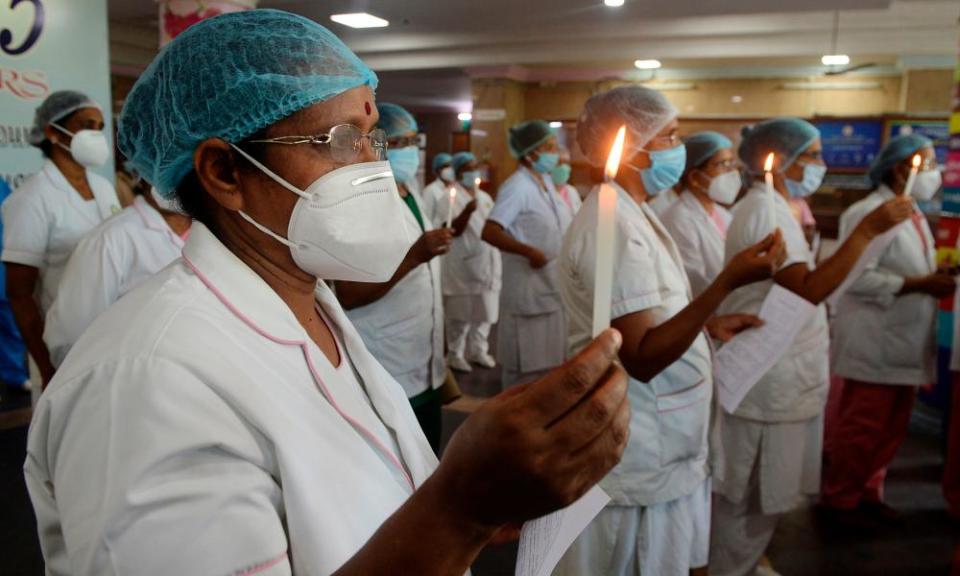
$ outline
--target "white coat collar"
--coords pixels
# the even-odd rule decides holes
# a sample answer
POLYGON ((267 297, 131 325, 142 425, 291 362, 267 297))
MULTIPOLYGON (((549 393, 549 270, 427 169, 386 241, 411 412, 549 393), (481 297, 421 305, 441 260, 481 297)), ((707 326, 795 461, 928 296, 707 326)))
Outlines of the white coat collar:
MULTIPOLYGON (((307 335, 290 309, 265 281, 220 242, 205 225, 195 222, 183 251, 184 262, 230 311, 257 333, 278 344, 306 348, 307 335)), ((371 355, 330 289, 322 282, 318 282, 315 291, 316 301, 340 331, 346 351, 365 386, 367 394, 384 424, 393 431, 400 449, 404 467, 416 487, 423 483, 436 466, 436 460, 423 434, 406 434, 404 410, 410 410, 402 390, 371 355)))
POLYGON ((682 202, 697 214, 704 221, 709 220, 711 217, 701 203, 689 189, 683 189, 679 195, 679 201, 682 202))
MULTIPOLYGON (((42 171, 49 180, 53 186, 67 194, 70 202, 76 204, 79 208, 85 200, 66 178, 56 165, 51 159, 46 159, 42 171)), ((90 170, 86 170, 87 178, 100 215, 100 221, 104 221, 120 210, 119 206, 115 202, 115 198, 112 199, 104 196, 94 182, 95 175, 90 170)))
POLYGON ((172 230, 160 212, 150 205, 142 195, 139 195, 134 198, 133 208, 137 213, 144 227, 151 230, 165 234, 172 243, 179 248, 182 249, 184 245, 183 239, 172 230))

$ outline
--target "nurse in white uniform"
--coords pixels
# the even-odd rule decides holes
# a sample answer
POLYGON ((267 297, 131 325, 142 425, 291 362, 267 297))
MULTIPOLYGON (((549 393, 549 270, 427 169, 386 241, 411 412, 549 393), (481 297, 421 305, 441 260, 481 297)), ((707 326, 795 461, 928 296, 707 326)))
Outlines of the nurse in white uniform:
MULTIPOLYGON (((471 152, 460 152, 454 156, 452 164, 457 180, 453 206, 454 214, 471 213, 463 233, 455 238, 449 253, 443 258, 442 275, 449 367, 462 372, 470 372, 472 363, 491 369, 497 364, 488 351, 488 341, 491 328, 498 318, 502 271, 501 252, 481 239, 482 230, 494 205, 492 198, 477 185, 480 179, 476 157, 471 152)), ((443 226, 450 209, 449 194, 446 201, 439 203, 433 217, 435 226, 443 226)))
POLYGON ((272 9, 226 14, 197 23, 169 43, 132 89, 120 118, 120 147, 146 178, 196 218, 181 259, 142 284, 97 319, 77 343, 35 408, 24 471, 36 514, 47 573, 56 576, 244 574, 298 576, 391 574, 444 575, 465 573, 482 548, 523 521, 543 515, 577 499, 618 461, 628 434, 627 378, 613 363, 621 339, 609 330, 572 363, 515 394, 490 400, 462 424, 438 465, 401 388, 369 352, 323 280, 385 281, 393 273, 413 240, 388 163, 377 160, 385 146, 374 103, 375 76, 328 30, 305 18, 272 9))
MULTIPOLYGON (((588 100, 577 124, 578 144, 594 166, 602 166, 618 127, 627 125, 624 160, 613 186, 618 194, 615 229, 612 325, 625 336, 620 358, 632 378, 628 395, 632 408, 631 441, 621 463, 600 484, 613 500, 587 528, 563 558, 555 574, 566 576, 636 576, 643 575, 678 576, 706 572, 709 549, 711 485, 708 461, 708 431, 712 410, 712 356, 704 328, 720 340, 759 323, 751 316, 713 317, 714 311, 726 295, 739 286, 770 277, 783 250, 778 236, 773 235, 737 258, 701 296, 693 300, 678 249, 647 203, 651 191, 663 190, 679 180, 685 165, 684 148, 677 135, 677 110, 658 91, 634 85, 602 93, 588 100)), ((585 347, 591 338, 596 258, 597 188, 593 189, 566 236, 560 263, 563 299, 570 316, 568 343, 572 354, 585 347)))
POLYGON ((714 132, 699 132, 685 139, 686 165, 681 181, 682 191, 679 199, 663 216, 662 221, 676 243, 682 259, 694 296, 701 294, 716 278, 724 266, 724 250, 726 235, 732 217, 726 208, 734 203, 741 187, 741 181, 731 141, 721 134, 714 132))
POLYGON ((550 175, 559 158, 557 139, 549 125, 541 120, 533 120, 513 126, 509 132, 510 151, 519 161, 520 165, 516 172, 502 184, 498 192, 495 205, 484 227, 482 239, 501 250, 503 262, 503 287, 501 292, 497 358, 502 367, 501 385, 506 388, 536 379, 564 361, 566 322, 560 294, 557 258, 560 252, 563 236, 572 221, 571 212, 555 189, 550 175))
POLYGON ((444 314, 441 287, 441 268, 439 256, 448 253, 455 231, 441 227, 436 228, 421 203, 416 183, 416 174, 419 167, 419 150, 417 146, 417 123, 409 112, 395 104, 381 103, 377 106, 380 117, 378 127, 386 133, 388 147, 387 154, 404 206, 403 215, 407 227, 418 240, 410 249, 396 271, 387 282, 379 283, 340 281, 335 286, 338 298, 372 354, 403 387, 418 419, 434 451, 438 453, 441 437, 441 402, 439 390, 446 377, 444 354, 444 314))
POLYGON ((168 265, 180 256, 191 222, 190 218, 177 210, 175 205, 152 190, 146 195, 136 195, 132 205, 88 234, 75 248, 62 276, 61 289, 46 317, 44 340, 50 353, 54 366, 59 366, 73 345, 92 322, 116 301, 135 287, 168 265))
MULTIPOLYGON (((832 256, 815 268, 810 247, 786 199, 790 197, 808 197, 818 189, 825 173, 819 130, 809 123, 796 117, 767 120, 745 130, 738 155, 755 180, 746 196, 735 206, 726 244, 727 260, 778 226, 786 243, 787 259, 773 281, 819 307, 778 363, 752 388, 734 414, 720 412, 720 443, 715 470, 723 470, 714 477, 716 492, 711 550, 711 574, 725 575, 753 575, 783 513, 791 510, 819 491, 822 438, 822 416, 829 380, 828 360, 829 340, 825 307, 821 303, 839 286, 873 238, 910 217, 912 202, 902 198, 885 202, 866 216, 832 256), (770 197, 765 190, 763 165, 769 152, 775 154, 774 176, 776 221, 771 223, 768 210, 770 197)), ((773 282, 765 282, 736 290, 720 309, 727 313, 757 313, 773 282)))
POLYGON ((443 200, 447 199, 449 188, 455 184, 456 178, 452 164, 453 158, 449 153, 439 153, 433 158, 432 165, 433 181, 424 188, 421 194, 421 202, 425 213, 429 214, 434 213, 438 205, 444 205, 443 200))
POLYGON ((72 251, 82 237, 121 208, 112 183, 89 169, 104 165, 110 157, 110 149, 105 135, 103 114, 99 105, 83 94, 70 91, 59 91, 50 95, 37 110, 29 141, 43 152, 45 163, 40 171, 23 182, 3 204, 4 236, 2 259, 6 266, 6 291, 18 326, 44 386, 50 381, 55 369, 44 341, 44 317, 56 298, 62 274, 72 251))
MULTIPOLYGON (((939 298, 952 297, 957 285, 952 274, 938 273, 934 237, 922 212, 915 205, 911 221, 901 225, 883 253, 873 260, 838 303, 832 329, 832 372, 844 379, 838 418, 825 463, 821 504, 838 514, 864 512, 882 517, 895 517, 899 514, 884 503, 883 485, 887 467, 905 437, 918 387, 936 381, 936 322, 939 298)), ((923 160, 910 196, 921 201, 930 200, 942 185, 931 140, 913 133, 891 140, 876 158, 869 174, 877 190, 845 211, 840 220, 840 238, 845 238, 869 212, 890 199, 904 195, 914 156, 919 153, 923 160)))

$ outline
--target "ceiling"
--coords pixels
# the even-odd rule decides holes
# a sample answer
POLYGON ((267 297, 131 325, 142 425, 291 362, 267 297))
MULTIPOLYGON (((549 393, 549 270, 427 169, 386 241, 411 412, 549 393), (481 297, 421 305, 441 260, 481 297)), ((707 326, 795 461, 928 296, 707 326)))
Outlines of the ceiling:
MULTIPOLYGON (((657 77, 810 75, 824 72, 818 57, 833 50, 832 41, 835 10, 840 10, 836 52, 849 54, 855 63, 874 62, 880 65, 872 72, 891 73, 903 68, 952 67, 956 54, 960 2, 953 0, 805 0, 787 3, 772 0, 627 0, 622 8, 607 8, 598 0, 261 0, 260 6, 284 9, 306 15, 328 26, 383 77, 382 90, 401 103, 428 108, 461 108, 469 99, 470 76, 508 76, 531 81, 581 80, 638 76, 631 63, 637 58, 657 58, 665 63, 657 77), (328 21, 332 13, 366 11, 391 21, 389 28, 354 30, 328 21)), ((156 0, 109 0, 112 57, 115 71, 135 73, 146 65, 156 51, 156 0)))

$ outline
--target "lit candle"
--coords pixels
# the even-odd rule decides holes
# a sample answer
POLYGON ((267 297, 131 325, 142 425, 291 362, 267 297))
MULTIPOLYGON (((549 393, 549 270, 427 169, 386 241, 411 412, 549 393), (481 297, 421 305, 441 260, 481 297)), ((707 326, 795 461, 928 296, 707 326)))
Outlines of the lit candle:
POLYGON ((764 166, 766 191, 768 196, 768 214, 770 225, 770 233, 775 232, 777 228, 776 217, 776 202, 775 195, 777 193, 774 187, 774 180, 772 171, 775 155, 771 152, 767 157, 764 166))
POLYGON ((912 163, 912 167, 905 185, 904 191, 904 195, 908 197, 911 196, 914 185, 922 160, 922 156, 918 153, 913 156, 912 163))
POLYGON ((599 188, 596 240, 596 263, 594 283, 593 320, 593 335, 594 337, 610 326, 613 272, 613 256, 617 194, 616 189, 610 184, 617 174, 621 158, 625 136, 625 126, 621 126, 617 133, 607 161, 604 181, 599 188))
POLYGON ((449 203, 448 214, 446 222, 446 228, 452 228, 452 224, 453 218, 454 208, 456 197, 456 188, 452 186, 449 190, 449 203))
POLYGON ((476 192, 480 189, 481 179, 480 177, 476 177, 474 182, 475 186, 474 187, 474 192, 476 195, 476 192))

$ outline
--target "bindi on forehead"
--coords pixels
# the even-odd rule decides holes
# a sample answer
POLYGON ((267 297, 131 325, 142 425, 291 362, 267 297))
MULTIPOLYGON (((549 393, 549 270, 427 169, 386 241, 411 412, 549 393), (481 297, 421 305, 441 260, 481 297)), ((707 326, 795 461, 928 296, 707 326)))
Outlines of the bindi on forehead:
POLYGON ((364 103, 365 111, 367 116, 370 116, 372 113, 372 106, 370 102, 369 101, 364 103))

